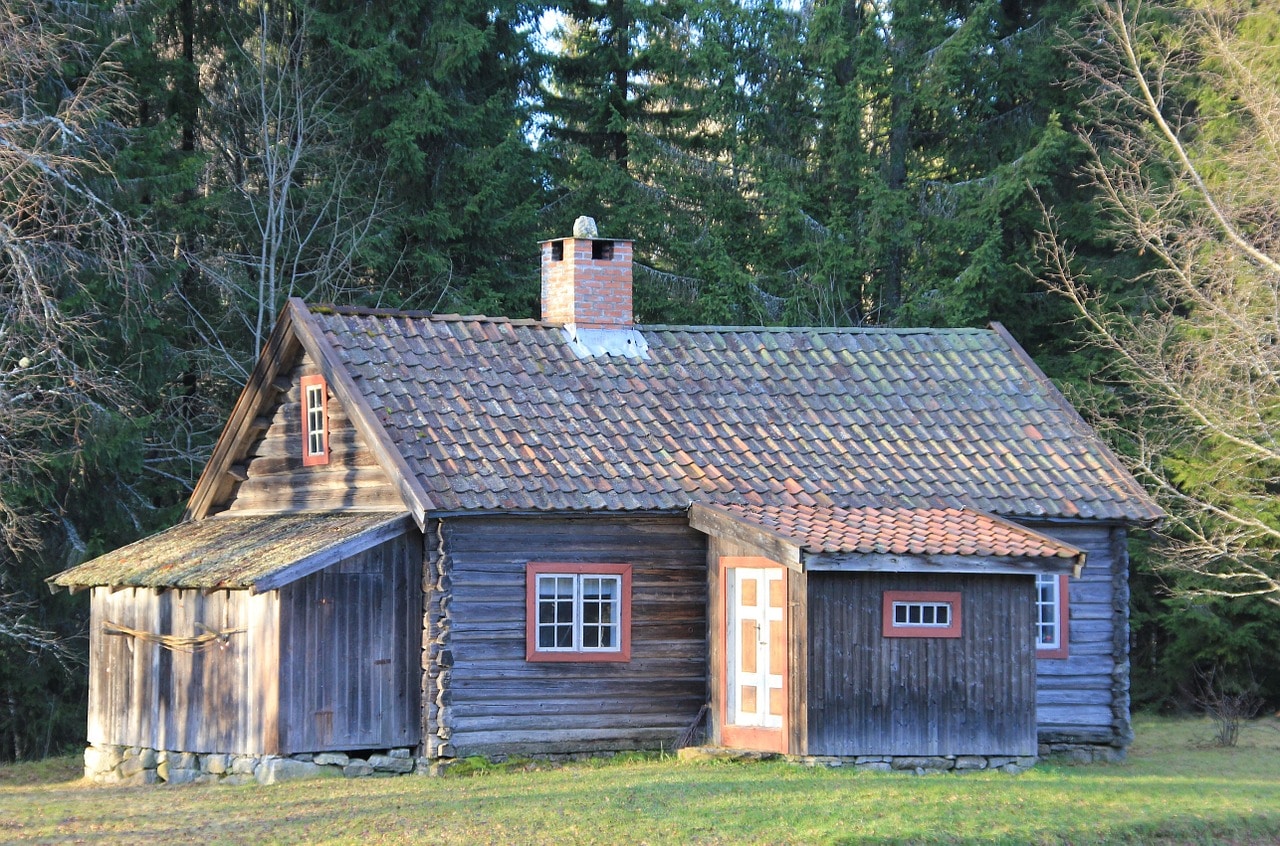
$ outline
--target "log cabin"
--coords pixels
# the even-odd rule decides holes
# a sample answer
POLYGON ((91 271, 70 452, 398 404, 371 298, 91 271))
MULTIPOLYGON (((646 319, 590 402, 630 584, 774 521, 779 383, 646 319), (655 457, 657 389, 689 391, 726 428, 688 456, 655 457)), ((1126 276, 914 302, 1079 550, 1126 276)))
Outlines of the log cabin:
POLYGON ((160 762, 160 781, 206 759, 224 773, 227 761, 281 759, 347 762, 395 753, 421 770, 465 756, 556 755, 667 747, 696 735, 709 747, 891 766, 994 767, 1056 749, 1114 758, 1130 742, 1126 533, 1157 521, 1161 513, 1122 464, 1001 325, 978 329, 792 328, 635 325, 632 312, 632 242, 577 233, 542 243, 542 319, 499 319, 287 303, 177 526, 56 575, 52 585, 91 592, 89 747, 90 775, 120 777, 124 757, 160 762))

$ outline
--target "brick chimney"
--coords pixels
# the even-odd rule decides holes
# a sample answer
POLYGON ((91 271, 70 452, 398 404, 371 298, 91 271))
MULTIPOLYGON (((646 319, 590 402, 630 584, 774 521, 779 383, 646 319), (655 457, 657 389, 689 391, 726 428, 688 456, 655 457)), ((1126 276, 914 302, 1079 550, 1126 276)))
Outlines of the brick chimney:
POLYGON ((601 329, 633 326, 632 283, 632 240, 599 239, 592 218, 581 217, 574 223, 574 236, 541 242, 542 318, 544 322, 569 324, 586 329, 601 329))

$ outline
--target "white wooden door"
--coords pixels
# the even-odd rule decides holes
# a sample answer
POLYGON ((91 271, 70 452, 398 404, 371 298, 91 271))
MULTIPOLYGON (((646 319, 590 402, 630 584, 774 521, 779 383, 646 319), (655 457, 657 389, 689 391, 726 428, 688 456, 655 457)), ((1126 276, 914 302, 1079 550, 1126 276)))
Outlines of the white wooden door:
POLYGON ((781 731, 784 727, 787 697, 785 681, 787 648, 786 635, 786 589, 785 570, 781 567, 757 567, 735 566, 725 569, 727 586, 726 657, 727 724, 738 727, 781 731))

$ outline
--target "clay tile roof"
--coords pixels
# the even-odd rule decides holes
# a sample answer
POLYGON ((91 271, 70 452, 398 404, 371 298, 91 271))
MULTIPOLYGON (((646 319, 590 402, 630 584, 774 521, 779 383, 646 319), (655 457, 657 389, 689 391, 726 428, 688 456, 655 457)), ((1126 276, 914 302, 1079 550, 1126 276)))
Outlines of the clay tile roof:
POLYGON ((582 510, 682 510, 692 501, 790 506, 958 508, 1022 518, 1057 517, 1151 523, 1161 513, 1119 461, 1001 329, 797 329, 635 326, 648 348, 648 359, 577 356, 560 326, 474 317, 394 315, 327 308, 311 314, 439 511, 582 510))
POLYGON ((233 518, 219 517, 184 523, 106 554, 55 576, 50 582, 60 586, 77 588, 104 585, 123 587, 216 589, 221 588, 257 588, 292 567, 302 566, 336 546, 358 544, 362 535, 408 527, 407 515, 392 513, 312 513, 233 518))
POLYGON ((956 555, 1003 558, 1081 558, 1082 552, 1077 548, 999 518, 964 508, 865 507, 851 509, 796 506, 782 508, 770 506, 711 505, 716 509, 784 537, 806 552, 835 554, 846 553, 912 555, 956 555))

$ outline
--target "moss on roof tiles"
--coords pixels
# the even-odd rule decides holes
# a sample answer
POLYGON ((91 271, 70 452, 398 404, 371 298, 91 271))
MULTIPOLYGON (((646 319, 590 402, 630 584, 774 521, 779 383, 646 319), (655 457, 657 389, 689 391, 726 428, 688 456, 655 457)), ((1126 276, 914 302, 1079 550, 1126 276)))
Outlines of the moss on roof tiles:
POLYGON ((799 329, 747 327, 639 327, 649 345, 650 360, 578 359, 570 350, 559 327, 524 321, 484 327, 485 318, 388 318, 338 312, 316 318, 362 388, 375 375, 388 383, 380 389, 414 402, 412 411, 389 407, 391 436, 441 509, 471 508, 548 510, 581 508, 585 494, 600 507, 678 509, 709 489, 854 503, 871 491, 902 502, 934 499, 1014 516, 1073 515, 1087 501, 1098 518, 1149 521, 1160 513, 1097 438, 993 330, 799 329), (511 431, 513 424, 525 443, 538 444, 543 468, 592 467, 594 445, 612 444, 611 460, 636 468, 635 484, 614 493, 607 487, 616 474, 581 473, 551 480, 534 462, 507 459, 502 440, 471 436, 468 432, 511 431), (403 350, 396 336, 411 333, 414 340, 395 373, 378 370, 376 351, 354 355, 358 337, 403 350), (475 490, 464 480, 491 464, 521 479, 507 491, 475 490), (693 461, 678 463, 651 452, 651 443, 667 438, 693 461), (807 485, 802 495, 778 493, 781 468, 807 485), (465 402, 481 383, 497 389, 484 403, 465 402), (416 433, 426 428, 446 453, 426 448, 416 433), (1035 457, 1031 463, 989 459, 1004 454, 1035 457), (816 450, 814 439, 835 441, 840 450, 816 450), (843 473, 832 473, 832 461, 844 462, 843 473), (912 453, 932 456, 922 464, 912 453))
POLYGON ((117 587, 232 589, 248 588, 302 560, 397 519, 404 519, 403 513, 314 513, 245 517, 218 517, 183 523, 60 573, 50 581, 62 587, 112 586, 117 587))

